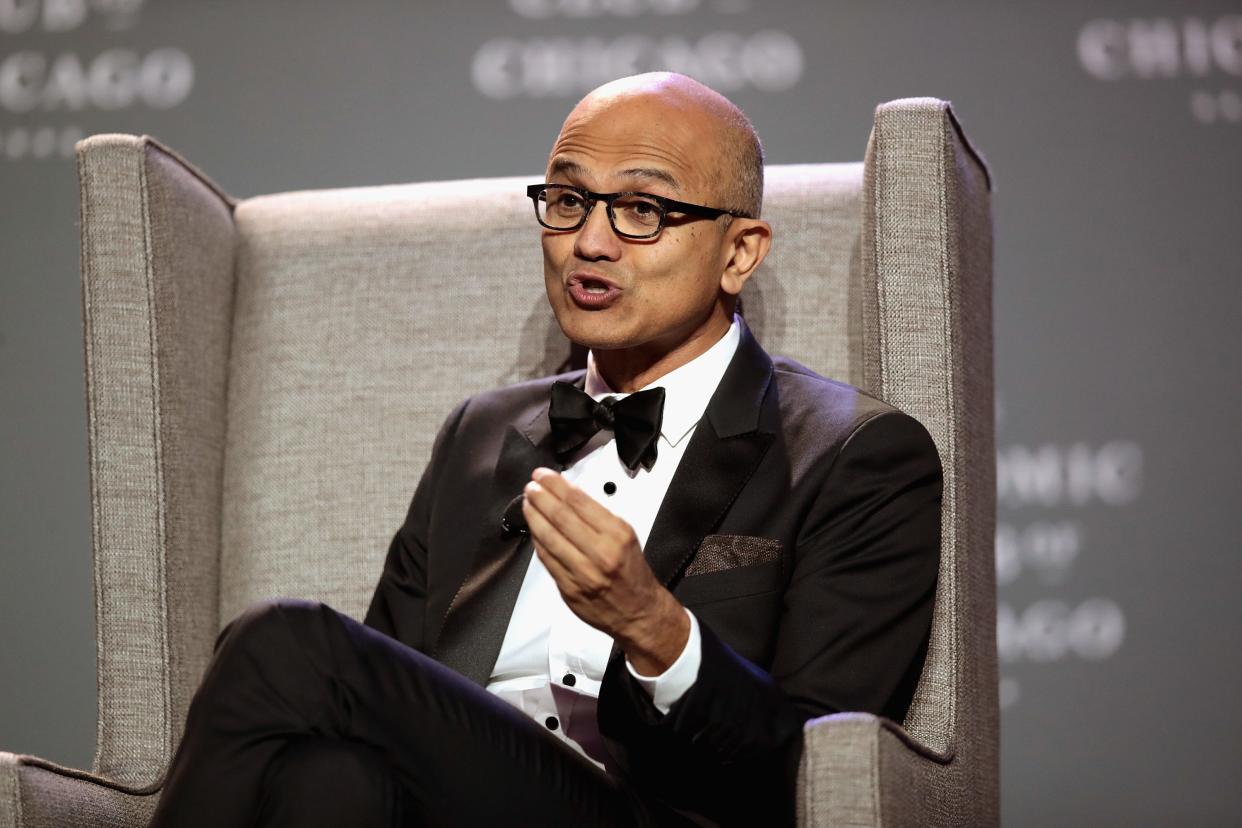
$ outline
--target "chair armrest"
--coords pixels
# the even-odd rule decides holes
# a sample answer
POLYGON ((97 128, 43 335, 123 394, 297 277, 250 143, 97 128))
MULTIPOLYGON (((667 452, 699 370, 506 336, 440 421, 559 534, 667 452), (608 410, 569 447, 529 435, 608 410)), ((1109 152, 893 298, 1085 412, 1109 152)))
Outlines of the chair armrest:
POLYGON ((66 767, 33 756, 0 752, 0 828, 60 828, 65 825, 86 828, 139 828, 147 823, 154 809, 162 782, 140 788, 117 783, 98 774, 66 767))
POLYGON ((804 748, 797 779, 797 817, 799 826, 882 826, 960 824, 964 815, 953 806, 953 754, 941 754, 919 744, 896 723, 867 713, 841 713, 808 721, 804 728, 804 748))

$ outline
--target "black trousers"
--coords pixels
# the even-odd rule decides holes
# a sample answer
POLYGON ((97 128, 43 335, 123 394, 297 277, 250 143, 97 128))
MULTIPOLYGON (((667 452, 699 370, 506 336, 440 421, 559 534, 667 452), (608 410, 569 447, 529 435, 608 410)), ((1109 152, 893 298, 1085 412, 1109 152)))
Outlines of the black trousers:
POLYGON ((522 713, 429 657, 320 603, 286 599, 256 604, 228 625, 217 640, 215 655, 189 709, 184 737, 172 761, 151 825, 164 827, 288 825, 311 826, 497 825, 633 826, 678 823, 677 817, 640 798, 632 788, 588 762, 522 713))

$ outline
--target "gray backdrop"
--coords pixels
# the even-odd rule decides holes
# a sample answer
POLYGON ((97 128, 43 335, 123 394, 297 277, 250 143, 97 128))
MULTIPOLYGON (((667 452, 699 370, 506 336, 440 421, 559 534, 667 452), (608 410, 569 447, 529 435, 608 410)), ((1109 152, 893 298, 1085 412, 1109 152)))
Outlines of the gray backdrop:
POLYGON ((727 93, 750 113, 774 163, 860 160, 876 102, 915 94, 949 98, 995 172, 999 503, 998 554, 1004 816, 1009 824, 1226 824, 1241 809, 1242 725, 1238 632, 1239 413, 1242 403, 1236 356, 1242 349, 1242 7, 1207 1, 886 3, 731 0, 479 0, 475 2, 191 2, 187 0, 0 0, 0 747, 88 767, 94 735, 93 630, 73 140, 101 131, 148 132, 179 149, 237 197, 293 189, 524 173, 536 177, 561 119, 580 92, 614 76, 655 68, 681 69, 727 93))

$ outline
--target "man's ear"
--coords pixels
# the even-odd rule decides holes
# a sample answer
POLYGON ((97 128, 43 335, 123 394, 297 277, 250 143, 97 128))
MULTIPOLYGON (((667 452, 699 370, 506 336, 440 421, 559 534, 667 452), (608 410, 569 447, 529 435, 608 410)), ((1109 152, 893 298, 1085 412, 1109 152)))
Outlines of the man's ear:
POLYGON ((725 293, 736 296, 740 293, 744 285, 768 254, 772 241, 772 228, 767 222, 756 219, 734 218, 726 232, 722 244, 723 265, 720 286, 725 293))

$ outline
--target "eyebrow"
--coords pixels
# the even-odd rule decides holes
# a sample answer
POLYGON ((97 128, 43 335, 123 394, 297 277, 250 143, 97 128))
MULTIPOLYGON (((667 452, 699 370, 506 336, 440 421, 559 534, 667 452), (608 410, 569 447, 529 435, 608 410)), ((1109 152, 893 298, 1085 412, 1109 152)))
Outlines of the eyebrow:
MULTIPOLYGON (((629 168, 618 173, 620 177, 653 179, 665 183, 673 189, 680 192, 681 188, 680 184, 671 174, 664 170, 656 168, 629 168)), ((583 176, 586 172, 585 168, 577 162, 563 158, 556 158, 549 167, 549 175, 583 176)))

